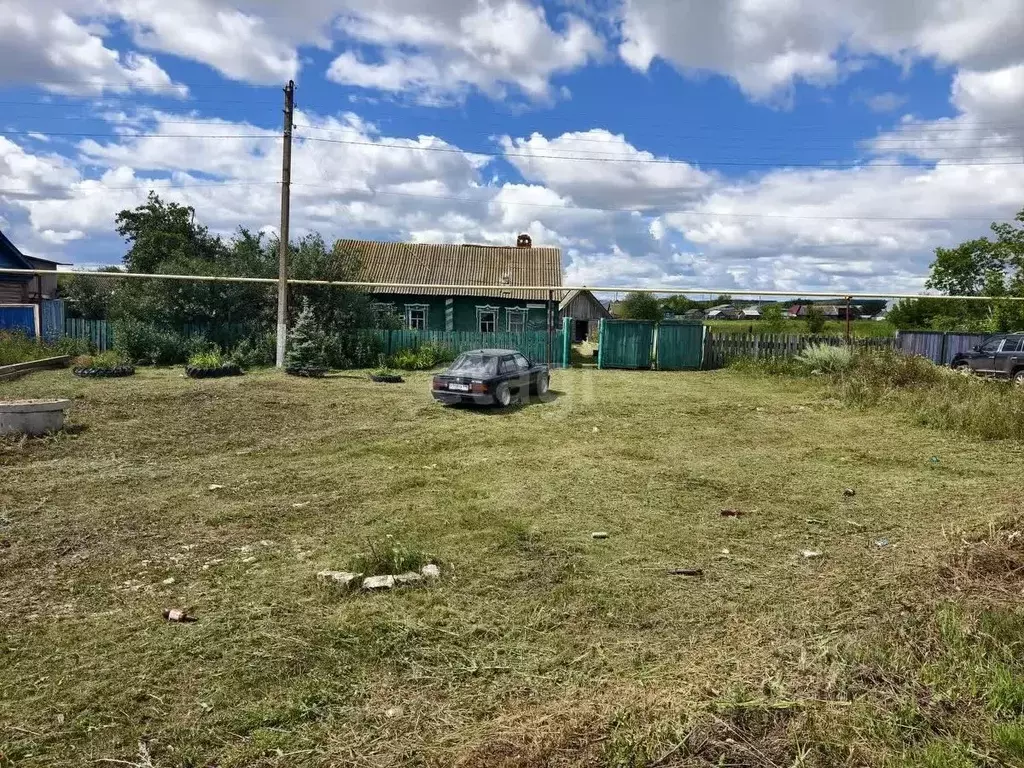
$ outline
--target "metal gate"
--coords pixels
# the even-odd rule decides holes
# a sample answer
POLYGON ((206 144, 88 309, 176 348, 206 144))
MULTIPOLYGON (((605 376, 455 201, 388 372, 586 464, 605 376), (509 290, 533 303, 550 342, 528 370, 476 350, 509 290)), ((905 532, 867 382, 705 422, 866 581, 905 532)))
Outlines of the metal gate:
POLYGON ((31 338, 37 337, 39 325, 36 305, 17 304, 19 305, 0 305, 0 331, 20 332, 31 338))
POLYGON ((662 323, 658 326, 656 338, 656 361, 659 370, 697 370, 701 369, 704 340, 704 328, 702 323, 662 323))
POLYGON ((646 369, 651 367, 655 324, 647 321, 615 320, 602 319, 600 325, 598 355, 598 368, 646 369))

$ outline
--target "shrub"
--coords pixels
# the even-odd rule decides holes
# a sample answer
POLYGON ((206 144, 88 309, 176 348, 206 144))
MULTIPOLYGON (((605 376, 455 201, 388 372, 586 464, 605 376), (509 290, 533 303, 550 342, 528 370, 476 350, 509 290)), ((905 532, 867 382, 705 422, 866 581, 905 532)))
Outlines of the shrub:
POLYGON ((826 320, 823 313, 820 308, 812 305, 808 309, 806 317, 806 324, 809 333, 816 335, 822 333, 826 324, 826 320))
POLYGON ((214 369, 219 368, 225 363, 219 351, 206 351, 208 352, 197 353, 190 356, 188 360, 188 366, 191 368, 206 369, 214 369))
POLYGON ((270 332, 244 339, 234 348, 230 355, 230 359, 235 363, 244 368, 252 368, 269 366, 274 364, 276 356, 276 333, 270 332))
POLYGON ((157 365, 168 365, 179 364, 186 361, 190 353, 189 348, 190 339, 181 334, 162 330, 136 319, 127 318, 114 323, 114 348, 128 360, 137 363, 157 365))
POLYGON ((329 336, 325 339, 325 354, 328 366, 336 369, 365 368, 374 365, 383 352, 383 344, 379 336, 373 331, 349 330, 345 332, 329 336))
POLYGON ((392 363, 394 367, 404 370, 430 370, 440 365, 449 363, 454 360, 456 356, 452 350, 446 347, 438 345, 425 345, 417 351, 409 349, 400 350, 393 358, 392 363))
POLYGON ((839 373, 848 369, 853 365, 854 355, 851 348, 844 346, 832 346, 824 344, 811 344, 795 359, 801 364, 813 371, 829 374, 839 373))
POLYGON ((394 367, 409 371, 418 369, 419 359, 418 354, 414 350, 408 349, 403 349, 394 355, 392 363, 394 367))

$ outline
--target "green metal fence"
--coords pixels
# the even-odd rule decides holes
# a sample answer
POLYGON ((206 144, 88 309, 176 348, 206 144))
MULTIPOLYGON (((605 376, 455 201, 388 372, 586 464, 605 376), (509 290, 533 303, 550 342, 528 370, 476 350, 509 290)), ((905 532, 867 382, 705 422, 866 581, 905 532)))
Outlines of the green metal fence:
POLYGON ((617 320, 602 319, 600 325, 599 335, 598 368, 646 369, 651 367, 655 324, 647 321, 617 320))
POLYGON ((702 323, 660 323, 656 331, 656 365, 659 370, 699 370, 702 364, 704 337, 704 328, 702 323))
POLYGON ((65 318, 64 325, 64 336, 70 338, 87 340, 100 352, 104 352, 113 348, 114 340, 112 325, 107 320, 87 320, 79 318, 65 318))

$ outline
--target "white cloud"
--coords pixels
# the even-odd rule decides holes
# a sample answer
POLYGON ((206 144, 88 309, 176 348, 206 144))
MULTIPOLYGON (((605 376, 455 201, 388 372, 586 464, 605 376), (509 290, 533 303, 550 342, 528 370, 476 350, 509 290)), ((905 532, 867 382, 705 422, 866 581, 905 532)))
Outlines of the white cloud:
POLYGON ((369 63, 355 51, 344 51, 332 64, 327 76, 336 82, 393 92, 410 91, 426 102, 464 95, 470 88, 501 98, 511 85, 532 99, 550 100, 553 94, 550 81, 554 75, 579 68, 602 53, 603 43, 590 26, 577 16, 565 16, 563 30, 557 31, 550 25, 542 7, 520 0, 494 0, 488 3, 463 0, 433 0, 415 5, 399 0, 373 4, 353 3, 353 11, 338 24, 347 37, 358 43, 374 46, 380 61, 369 63))
MULTIPOLYGON (((107 30, 99 26, 81 23, 75 18, 72 4, 65 2, 67 12, 60 7, 61 3, 47 0, 29 3, 22 0, 4 0, 0 5, 0 48, 4 62, 0 70, 0 85, 29 84, 38 85, 54 92, 68 94, 98 94, 105 91, 123 92, 138 88, 160 88, 162 92, 172 95, 186 95, 187 89, 172 82, 170 77, 151 58, 134 53, 122 53, 106 46, 107 30)), ((80 7, 93 7, 87 0, 80 7)))
POLYGON ((700 0, 623 0, 620 54, 629 65, 646 72, 654 58, 662 58, 685 72, 715 72, 733 78, 745 92, 757 98, 769 98, 787 90, 798 80, 820 83, 836 80, 852 56, 875 54, 896 59, 933 58, 941 63, 981 70, 997 69, 1017 62, 1024 47, 1024 14, 1020 0, 991 0, 981 3, 964 0, 908 0, 894 3, 889 0, 700 0))
POLYGON ((204 0, 120 0, 114 5, 117 15, 131 26, 136 44, 144 48, 172 54, 204 63, 231 79, 263 84, 283 83, 298 74, 298 57, 294 42, 283 39, 267 19, 247 13, 228 5, 204 0))
POLYGON ((698 199, 713 181, 713 176, 689 164, 658 157, 649 152, 638 150, 623 137, 599 128, 587 131, 566 133, 550 140, 536 132, 529 138, 501 137, 500 142, 506 153, 506 158, 528 180, 541 182, 581 206, 643 209, 683 203, 698 199))

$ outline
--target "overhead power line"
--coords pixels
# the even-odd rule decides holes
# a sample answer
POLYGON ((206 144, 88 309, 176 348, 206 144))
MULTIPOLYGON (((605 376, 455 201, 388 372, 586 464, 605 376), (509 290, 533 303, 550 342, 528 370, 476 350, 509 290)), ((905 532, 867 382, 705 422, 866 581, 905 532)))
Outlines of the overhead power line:
MULTIPOLYGON (((521 158, 525 159, 646 165, 662 165, 811 168, 825 170, 837 170, 857 168, 896 167, 902 168, 913 167, 903 163, 855 162, 793 162, 782 158, 769 161, 700 158, 686 159, 662 158, 640 158, 603 155, 557 155, 529 152, 504 152, 473 150, 450 146, 425 146, 421 144, 399 144, 372 141, 329 139, 305 136, 301 139, 309 142, 411 151, 435 152, 496 158, 521 158)), ((47 136, 131 139, 152 138, 237 140, 244 139, 281 140, 280 136, 269 132, 261 134, 201 134, 144 132, 132 133, 70 132, 47 132, 47 136)), ((1012 155, 992 156, 985 159, 965 158, 927 158, 929 163, 963 166, 1007 166, 1024 165, 1024 152, 1012 155)), ((39 131, 0 131, 0 135, 32 135, 39 131)))
MULTIPOLYGON (((1001 217, 997 215, 985 217, 959 216, 933 217, 897 216, 808 215, 681 209, 675 209, 668 205, 662 206, 606 207, 571 204, 564 205, 492 198, 478 198, 378 190, 367 192, 338 187, 331 184, 292 182, 291 187, 317 188, 352 194, 361 202, 379 197, 394 197, 457 202, 484 205, 516 206, 557 210, 566 212, 643 213, 654 215, 675 215, 714 218, 786 219, 829 221, 881 221, 942 223, 956 221, 991 222, 1001 217)), ((169 179, 155 179, 148 183, 131 185, 102 185, 103 190, 133 191, 219 188, 276 187, 282 183, 278 180, 254 181, 220 181, 176 183, 169 179)), ((35 194, 40 190, 24 188, 0 188, 0 195, 35 194)), ((72 188, 64 186, 63 191, 74 192, 72 188)), ((500 192, 500 188, 490 188, 495 192, 500 192)), ((98 181, 87 179, 82 182, 98 181)))

